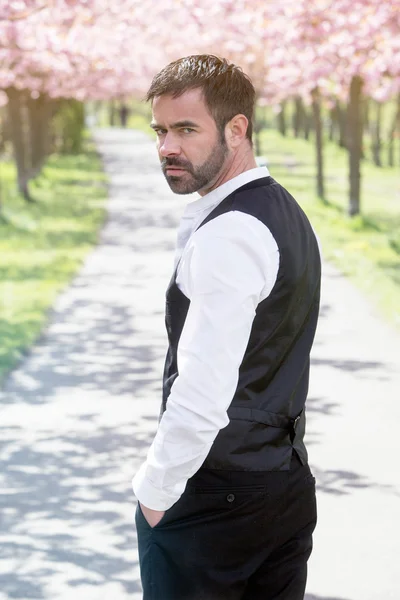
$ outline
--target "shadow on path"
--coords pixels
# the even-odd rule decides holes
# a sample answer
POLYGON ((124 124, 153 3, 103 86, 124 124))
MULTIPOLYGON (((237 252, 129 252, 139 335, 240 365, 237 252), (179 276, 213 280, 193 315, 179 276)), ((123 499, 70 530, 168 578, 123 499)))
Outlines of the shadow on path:
MULTIPOLYGON (((21 428, 1 427, 2 449, 2 477, 7 483, 0 496, 0 504, 2 537, 0 559, 12 560, 17 567, 0 577, 0 589, 10 598, 48 598, 47 588, 60 577, 67 588, 82 585, 99 586, 118 583, 127 594, 141 591, 133 572, 136 564, 136 538, 134 526, 134 504, 128 478, 125 482, 121 473, 121 465, 130 460, 133 466, 137 457, 151 442, 153 431, 144 433, 142 426, 96 426, 98 415, 84 413, 78 418, 86 424, 86 430, 76 423, 76 431, 71 430, 63 435, 42 427, 38 433, 33 447, 21 428)), ((155 418, 151 423, 151 428, 156 426, 155 418)))
POLYGON ((311 465, 311 468, 317 480, 317 491, 340 496, 351 494, 356 490, 371 489, 400 497, 400 493, 397 486, 388 484, 380 484, 372 481, 367 476, 361 475, 355 472, 346 470, 324 470, 316 466, 311 465))

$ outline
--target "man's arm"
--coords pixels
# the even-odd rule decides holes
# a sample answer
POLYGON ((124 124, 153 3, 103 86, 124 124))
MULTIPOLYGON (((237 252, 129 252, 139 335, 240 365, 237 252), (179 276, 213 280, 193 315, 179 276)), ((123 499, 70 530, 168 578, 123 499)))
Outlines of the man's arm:
POLYGON ((164 511, 171 507, 183 493, 188 479, 201 467, 219 431, 229 423, 227 411, 236 390, 239 370, 248 342, 256 308, 262 294, 265 298, 275 283, 279 260, 276 243, 268 229, 256 219, 243 213, 232 212, 214 219, 197 231, 190 240, 181 264, 178 285, 191 301, 178 349, 178 363, 179 375, 175 381, 156 435, 150 448, 147 459, 133 480, 133 488, 145 515, 158 522, 164 511), (154 515, 146 509, 161 512, 154 515))

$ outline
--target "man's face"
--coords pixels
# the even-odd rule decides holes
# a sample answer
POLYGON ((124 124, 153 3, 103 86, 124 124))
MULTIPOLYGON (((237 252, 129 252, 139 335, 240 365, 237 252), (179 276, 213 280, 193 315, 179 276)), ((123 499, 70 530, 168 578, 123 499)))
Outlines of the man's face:
POLYGON ((153 101, 153 118, 151 126, 157 133, 157 147, 163 172, 172 190, 178 194, 189 194, 197 191, 201 194, 207 193, 215 184, 228 156, 228 149, 219 132, 213 118, 206 107, 201 90, 195 89, 186 92, 177 98, 167 95, 156 97, 153 101))

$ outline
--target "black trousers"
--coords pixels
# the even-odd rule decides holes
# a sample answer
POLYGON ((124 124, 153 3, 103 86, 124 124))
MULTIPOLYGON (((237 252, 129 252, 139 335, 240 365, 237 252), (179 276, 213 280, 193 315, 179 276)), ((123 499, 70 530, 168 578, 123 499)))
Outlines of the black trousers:
POLYGON ((228 472, 200 470, 189 482, 183 495, 154 528, 149 526, 138 505, 136 515, 139 555, 144 600, 303 600, 307 575, 307 562, 312 549, 312 534, 316 524, 315 480, 308 466, 303 466, 294 454, 290 471, 262 472, 228 472))

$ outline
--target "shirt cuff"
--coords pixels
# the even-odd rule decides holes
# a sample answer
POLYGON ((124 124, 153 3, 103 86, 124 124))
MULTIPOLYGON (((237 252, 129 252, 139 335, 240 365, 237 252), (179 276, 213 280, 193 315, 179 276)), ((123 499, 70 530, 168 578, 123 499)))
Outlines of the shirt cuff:
POLYGON ((144 506, 153 510, 164 511, 169 509, 176 503, 180 496, 176 497, 166 493, 166 492, 154 486, 150 480, 146 477, 146 463, 144 463, 132 480, 132 487, 135 495, 139 502, 144 505, 144 506))

